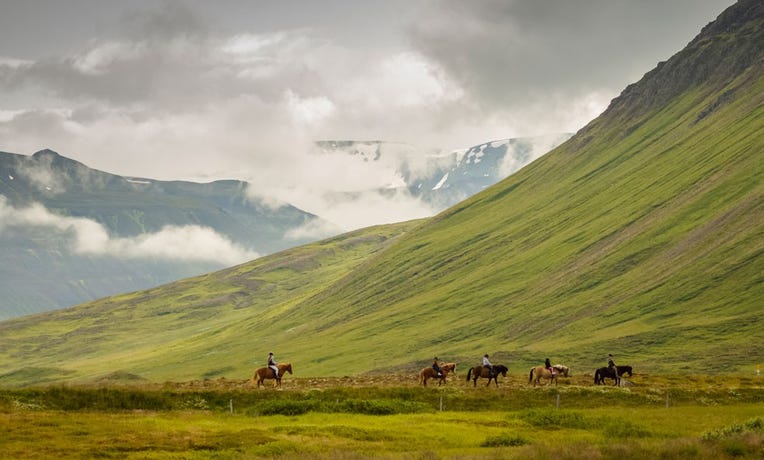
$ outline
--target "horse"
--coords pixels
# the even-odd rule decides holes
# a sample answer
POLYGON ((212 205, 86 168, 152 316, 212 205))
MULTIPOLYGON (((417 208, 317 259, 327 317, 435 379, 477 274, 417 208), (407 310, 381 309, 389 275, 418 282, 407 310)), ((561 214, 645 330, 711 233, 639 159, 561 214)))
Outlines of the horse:
POLYGON ((444 363, 441 367, 441 376, 438 376, 436 371, 431 367, 427 367, 420 370, 419 375, 419 381, 423 386, 427 386, 427 380, 431 378, 438 379, 438 385, 445 384, 446 382, 446 378, 449 372, 455 372, 456 363, 444 363))
POLYGON ((279 370, 277 378, 274 374, 274 370, 269 367, 258 368, 255 372, 252 378, 253 382, 257 381, 257 387, 259 388, 261 384, 264 386, 264 379, 276 379, 275 386, 281 387, 281 380, 285 373, 287 372, 292 375, 292 367, 291 363, 279 363, 277 366, 279 370))
POLYGON ((466 381, 473 380, 473 386, 476 386, 477 378, 488 378, 488 382, 486 386, 490 385, 490 381, 493 379, 498 388, 498 383, 497 378, 499 373, 504 377, 506 377, 508 369, 505 365, 497 364, 493 366, 493 371, 491 374, 488 368, 481 365, 470 368, 467 375, 466 381))
POLYGON ((625 375, 623 374, 628 374, 629 377, 632 377, 632 366, 625 365, 623 366, 618 365, 616 366, 619 377, 625 375))
POLYGON ((537 386, 542 378, 549 379, 552 384, 552 380, 556 386, 558 377, 560 375, 567 377, 569 376, 569 367, 560 364, 552 366, 556 371, 553 375, 545 366, 538 366, 531 368, 529 376, 529 384, 532 383, 537 386))
POLYGON ((620 383, 620 376, 613 368, 607 367, 603 367, 596 369, 594 376, 594 384, 605 384, 604 379, 609 378, 614 380, 614 386, 618 386, 620 383))

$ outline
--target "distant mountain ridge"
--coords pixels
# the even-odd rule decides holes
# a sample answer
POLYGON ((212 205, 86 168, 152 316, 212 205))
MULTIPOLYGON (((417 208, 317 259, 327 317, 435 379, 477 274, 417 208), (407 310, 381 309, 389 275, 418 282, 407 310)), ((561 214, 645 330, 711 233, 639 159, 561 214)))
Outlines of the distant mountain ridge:
POLYGON ((321 154, 345 154, 367 163, 384 163, 392 179, 382 192, 401 191, 430 205, 435 212, 441 211, 481 191, 505 178, 559 145, 571 137, 571 133, 560 133, 541 136, 501 139, 475 145, 469 148, 447 152, 425 151, 407 144, 381 141, 333 140, 315 142, 321 154))
MULTIPOLYGON (((150 287, 229 266, 235 259, 239 262, 310 241, 306 237, 291 239, 285 236, 290 230, 321 221, 318 217, 288 205, 274 209, 247 197, 245 182, 229 180, 204 184, 125 177, 95 170, 50 150, 42 150, 31 156, 0 152, 0 198, 5 222, 0 222, 0 243, 3 275, 0 279, 0 295, 4 300, 0 313, 0 319, 79 303, 96 298, 150 287), (159 249, 139 256, 125 257, 132 239, 164 234, 166 242, 157 244, 189 244, 188 252, 195 252, 194 243, 226 244, 239 250, 243 258, 220 253, 219 257, 194 257, 192 253, 175 256, 159 249), (98 243, 98 238, 108 238, 103 247, 80 252, 75 249, 76 232, 94 231, 81 237, 80 244, 98 243), (199 242, 177 240, 198 237, 199 242), (112 254, 118 244, 120 255, 112 254)), ((152 243, 144 239, 133 243, 147 246, 152 243)))

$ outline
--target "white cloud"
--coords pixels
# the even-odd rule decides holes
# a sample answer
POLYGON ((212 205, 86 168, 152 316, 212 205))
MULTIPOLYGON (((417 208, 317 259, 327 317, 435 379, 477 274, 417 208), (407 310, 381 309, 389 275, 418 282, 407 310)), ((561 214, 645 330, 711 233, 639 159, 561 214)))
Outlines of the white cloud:
POLYGON ((218 262, 222 265, 233 265, 260 257, 257 253, 240 247, 210 228, 192 225, 188 226, 166 226, 158 232, 139 235, 131 238, 112 238, 101 224, 90 219, 62 216, 53 213, 37 202, 25 208, 16 208, 8 204, 5 197, 0 196, 0 232, 11 227, 43 227, 70 237, 72 241, 72 251, 85 255, 108 256, 123 258, 148 258, 178 260, 218 262))
POLYGON ((111 67, 118 61, 127 61, 138 58, 146 53, 146 44, 141 42, 137 43, 119 42, 106 42, 98 44, 82 53, 75 55, 72 59, 72 66, 78 71, 87 75, 103 75, 109 72, 111 67))
POLYGON ((325 220, 314 219, 308 222, 305 225, 288 230, 285 234, 285 239, 298 240, 306 240, 304 239, 318 240, 342 233, 345 230, 325 220))
POLYGON ((292 91, 287 89, 285 96, 288 108, 294 121, 301 126, 314 126, 328 118, 336 111, 336 107, 332 101, 324 96, 302 98, 292 91))

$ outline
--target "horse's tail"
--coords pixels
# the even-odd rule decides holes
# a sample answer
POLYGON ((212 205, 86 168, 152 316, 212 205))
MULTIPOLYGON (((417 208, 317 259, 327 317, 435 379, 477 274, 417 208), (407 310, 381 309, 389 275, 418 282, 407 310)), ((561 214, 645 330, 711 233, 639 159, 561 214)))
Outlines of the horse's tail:
POLYGON ((599 377, 600 371, 598 368, 595 372, 594 377, 594 382, 595 384, 599 383, 599 377))
POLYGON ((534 375, 535 368, 531 368, 530 371, 529 378, 529 382, 527 383, 532 383, 533 379, 533 375, 534 375))
POLYGON ((473 369, 474 368, 470 368, 467 375, 466 380, 467 381, 469 381, 471 378, 471 376, 473 369))
POLYGON ((419 384, 422 384, 424 381, 424 370, 421 370, 419 373, 418 377, 419 379, 419 384))

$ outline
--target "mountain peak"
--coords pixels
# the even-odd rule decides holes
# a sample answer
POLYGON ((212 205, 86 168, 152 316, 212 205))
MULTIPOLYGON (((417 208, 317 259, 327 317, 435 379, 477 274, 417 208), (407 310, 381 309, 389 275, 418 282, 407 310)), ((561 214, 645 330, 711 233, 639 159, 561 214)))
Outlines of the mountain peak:
POLYGON ((62 156, 58 153, 50 149, 47 148, 36 152, 32 155, 33 158, 38 159, 41 157, 46 156, 60 157, 62 156))
POLYGON ((761 44, 764 43, 764 3, 760 0, 740 0, 720 14, 716 20, 706 25, 696 37, 683 49, 645 74, 641 80, 626 87, 622 93, 613 100, 603 115, 609 115, 625 119, 638 118, 662 107, 675 97, 695 87, 708 86, 710 90, 714 91, 740 76, 752 67, 761 65, 764 61, 761 44))

